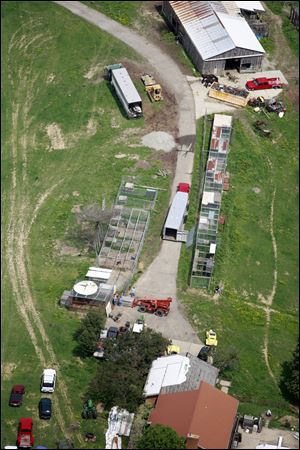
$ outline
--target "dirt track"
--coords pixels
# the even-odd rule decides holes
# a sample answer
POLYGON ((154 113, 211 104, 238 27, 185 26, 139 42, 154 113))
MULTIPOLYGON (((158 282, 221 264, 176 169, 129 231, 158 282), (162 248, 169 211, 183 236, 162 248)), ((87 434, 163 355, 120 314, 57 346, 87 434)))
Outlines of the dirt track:
MULTIPOLYGON (((19 77, 16 81, 12 75, 8 73, 12 91, 15 92, 15 98, 23 99, 25 93, 25 100, 21 103, 13 103, 11 118, 11 142, 12 160, 11 185, 8 217, 7 238, 3 257, 9 274, 17 310, 27 330, 42 368, 53 367, 57 370, 59 380, 53 400, 55 406, 54 413, 58 424, 64 436, 70 436, 63 417, 60 403, 62 399, 70 420, 74 420, 74 415, 72 411, 65 383, 60 374, 58 361, 53 348, 49 340, 42 321, 36 307, 30 288, 28 270, 29 261, 27 250, 28 238, 33 224, 41 207, 47 198, 54 190, 59 183, 54 184, 32 203, 27 192, 28 184, 28 178, 27 155, 29 144, 31 118, 30 113, 32 102, 35 95, 36 83, 38 76, 34 74, 31 67, 23 66, 19 71, 19 77)), ((29 47, 35 40, 33 38, 27 42, 23 35, 20 39, 20 27, 12 37, 9 48, 9 53, 16 47, 27 52, 29 47)), ((82 441, 81 435, 77 438, 82 441)), ((9 65, 8 71, 12 70, 9 65)))

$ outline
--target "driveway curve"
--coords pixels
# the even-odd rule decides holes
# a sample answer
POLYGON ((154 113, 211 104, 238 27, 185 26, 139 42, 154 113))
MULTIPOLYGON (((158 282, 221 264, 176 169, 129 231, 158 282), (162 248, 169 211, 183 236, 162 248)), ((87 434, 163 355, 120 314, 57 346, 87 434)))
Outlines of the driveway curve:
MULTIPOLYGON (((192 91, 185 75, 183 75, 178 65, 166 54, 159 48, 134 31, 120 24, 97 11, 77 1, 55 1, 54 3, 64 7, 73 13, 122 41, 139 53, 153 65, 161 80, 175 96, 178 107, 178 134, 179 148, 175 173, 172 188, 172 198, 179 182, 186 182, 190 183, 193 169, 193 148, 195 140, 196 130, 195 105, 192 91)), ((164 297, 169 296, 173 297, 171 312, 166 319, 151 319, 151 326, 171 338, 194 342, 200 342, 196 334, 189 323, 184 317, 181 305, 177 302, 176 293, 176 280, 181 244, 162 240, 160 251, 152 263, 138 281, 136 285, 136 291, 138 296, 164 297)))

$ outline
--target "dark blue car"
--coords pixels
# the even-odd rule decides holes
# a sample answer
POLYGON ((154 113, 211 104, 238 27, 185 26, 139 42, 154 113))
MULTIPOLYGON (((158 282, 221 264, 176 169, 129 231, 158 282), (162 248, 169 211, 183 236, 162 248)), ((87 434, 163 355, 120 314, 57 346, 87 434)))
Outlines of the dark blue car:
POLYGON ((52 404, 51 399, 47 398, 41 398, 41 399, 39 403, 39 415, 41 419, 49 419, 51 418, 52 410, 52 404))

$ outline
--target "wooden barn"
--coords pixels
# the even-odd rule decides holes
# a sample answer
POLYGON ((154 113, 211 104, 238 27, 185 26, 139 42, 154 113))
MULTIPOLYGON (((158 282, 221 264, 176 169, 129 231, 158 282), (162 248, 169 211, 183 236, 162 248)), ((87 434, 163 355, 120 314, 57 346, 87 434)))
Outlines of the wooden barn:
POLYGON ((170 27, 180 41, 199 72, 203 74, 213 73, 218 74, 224 71, 236 69, 241 72, 256 72, 261 70, 262 62, 265 52, 246 20, 238 14, 229 14, 222 2, 204 1, 164 1, 162 11, 165 18, 170 27))

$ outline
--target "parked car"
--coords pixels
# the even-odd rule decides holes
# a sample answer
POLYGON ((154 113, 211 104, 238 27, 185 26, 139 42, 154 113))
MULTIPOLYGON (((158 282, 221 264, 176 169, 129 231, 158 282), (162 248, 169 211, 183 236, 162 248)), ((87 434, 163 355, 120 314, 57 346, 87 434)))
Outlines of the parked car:
POLYGON ((252 80, 247 81, 246 84, 246 88, 249 90, 258 90, 282 88, 283 87, 283 83, 281 82, 280 78, 277 77, 273 78, 267 78, 263 77, 265 78, 256 78, 252 80))
POLYGON ((56 371, 53 369, 44 369, 43 374, 41 380, 41 392, 52 393, 54 392, 56 381, 56 371))
POLYGON ((107 334, 107 338, 117 338, 119 333, 119 329, 116 327, 109 327, 107 334))
POLYGON ((39 417, 42 419, 46 419, 46 420, 51 418, 52 410, 52 403, 51 399, 47 398, 41 398, 39 404, 39 417))
POLYGON ((19 385, 14 385, 11 391, 9 402, 9 406, 17 407, 22 405, 23 398, 24 392, 25 394, 25 389, 24 385, 18 384, 19 385))
POLYGON ((34 443, 34 437, 32 431, 33 426, 33 422, 31 418, 21 418, 19 422, 17 440, 17 446, 20 448, 29 448, 33 447, 34 443))

